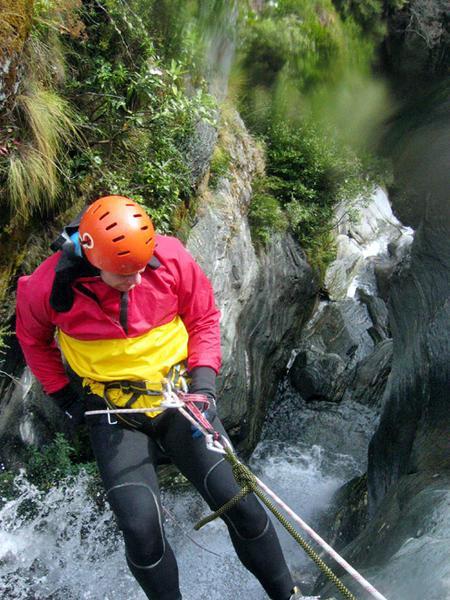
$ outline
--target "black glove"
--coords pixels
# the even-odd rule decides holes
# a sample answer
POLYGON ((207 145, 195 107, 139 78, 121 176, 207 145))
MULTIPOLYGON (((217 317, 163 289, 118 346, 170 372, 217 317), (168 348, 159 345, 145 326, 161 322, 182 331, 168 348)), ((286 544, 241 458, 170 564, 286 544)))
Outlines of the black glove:
MULTIPOLYGON (((206 420, 211 424, 217 415, 215 398, 216 396, 216 389, 215 385, 216 379, 216 373, 212 368, 200 366, 202 367, 196 367, 190 372, 191 380, 189 386, 189 393, 194 394, 200 394, 206 396, 209 401, 209 405, 206 401, 203 406, 200 403, 196 404, 203 414, 206 420)), ((200 437, 202 434, 196 427, 192 425, 192 437, 195 438, 200 437)))
POLYGON ((58 407, 64 412, 68 420, 70 427, 75 430, 78 427, 84 423, 84 416, 85 408, 76 389, 69 383, 64 387, 56 392, 50 394, 50 396, 58 407))

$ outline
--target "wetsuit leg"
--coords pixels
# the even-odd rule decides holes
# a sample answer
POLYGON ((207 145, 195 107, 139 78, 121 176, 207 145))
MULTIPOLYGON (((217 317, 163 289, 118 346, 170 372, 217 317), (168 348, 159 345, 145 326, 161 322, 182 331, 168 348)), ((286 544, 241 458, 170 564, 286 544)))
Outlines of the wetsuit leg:
MULTIPOLYGON (((277 534, 265 510, 254 494, 249 494, 222 517, 228 527, 232 541, 238 556, 245 567, 257 577, 271 599, 276 600, 286 600, 289 596, 294 584, 282 553, 277 534)), ((190 480, 213 510, 217 509, 239 492, 240 488, 235 480, 229 463, 224 460, 222 456, 207 450, 203 436, 193 439, 190 423, 177 412, 167 423, 165 429, 160 432, 160 442, 167 453, 185 476, 190 480)), ((221 422, 216 418, 213 424, 216 430, 225 433, 221 422)))
POLYGON ((90 425, 91 442, 109 502, 124 536, 128 566, 150 600, 181 600, 179 587, 178 568, 173 552, 166 539, 163 528, 158 484, 155 469, 156 442, 140 431, 127 429, 118 424, 111 425, 104 422, 90 425))

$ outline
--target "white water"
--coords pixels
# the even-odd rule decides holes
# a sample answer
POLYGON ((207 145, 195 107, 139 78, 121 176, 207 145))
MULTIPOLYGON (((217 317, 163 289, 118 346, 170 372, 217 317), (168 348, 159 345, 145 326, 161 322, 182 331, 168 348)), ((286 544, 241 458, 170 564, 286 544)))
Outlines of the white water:
MULTIPOLYGON (((123 545, 110 512, 90 489, 92 482, 87 475, 81 475, 75 480, 44 494, 29 484, 23 474, 15 480, 20 492, 19 498, 6 503, 0 511, 0 597, 9 600, 111 600, 144 599, 144 595, 128 572, 123 555, 123 545)), ((243 596, 251 600, 264 600, 266 596, 257 582, 239 563, 228 540, 225 526, 219 521, 212 522, 197 533, 192 530, 193 524, 208 512, 207 507, 195 492, 188 490, 163 492, 163 502, 171 516, 166 518, 167 535, 178 558, 183 596, 186 600, 234 600, 243 596), (199 549, 180 528, 203 547, 199 549)), ((259 445, 251 462, 252 469, 310 524, 314 524, 319 514, 325 509, 332 494, 354 468, 350 457, 325 454, 319 447, 305 448, 298 444, 266 441, 259 445)), ((283 529, 281 537, 287 560, 297 580, 311 582, 316 574, 309 561, 283 529)))

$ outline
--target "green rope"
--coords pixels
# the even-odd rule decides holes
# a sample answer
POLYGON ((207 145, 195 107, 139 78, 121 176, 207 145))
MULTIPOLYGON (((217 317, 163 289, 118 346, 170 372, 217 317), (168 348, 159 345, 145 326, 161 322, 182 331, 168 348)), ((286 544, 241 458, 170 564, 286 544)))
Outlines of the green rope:
POLYGON ((269 498, 262 492, 254 475, 244 464, 240 462, 234 453, 227 447, 225 457, 231 465, 234 476, 237 482, 242 488, 240 492, 215 512, 201 520, 195 525, 194 529, 197 530, 213 520, 221 516, 227 511, 237 504, 244 496, 253 491, 303 549, 306 553, 316 564, 322 572, 337 588, 344 598, 348 600, 358 600, 325 563, 311 546, 303 538, 269 498))
POLYGON ((198 530, 208 523, 221 516, 226 512, 232 508, 245 496, 253 490, 249 487, 246 486, 241 489, 241 491, 232 498, 216 511, 200 520, 194 527, 194 530, 198 530))

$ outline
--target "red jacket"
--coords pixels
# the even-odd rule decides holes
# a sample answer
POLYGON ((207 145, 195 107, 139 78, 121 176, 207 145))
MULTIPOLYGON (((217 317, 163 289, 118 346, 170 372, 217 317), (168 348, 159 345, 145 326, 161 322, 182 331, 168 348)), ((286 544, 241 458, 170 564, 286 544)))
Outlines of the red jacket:
POLYGON ((63 388, 69 382, 63 363, 61 353, 55 341, 55 331, 60 330, 66 339, 83 342, 98 341, 120 346, 121 341, 133 343, 133 338, 141 338, 162 326, 169 326, 179 315, 187 332, 187 366, 189 370, 199 366, 207 366, 218 372, 221 362, 219 321, 220 313, 215 304, 212 288, 206 276, 191 256, 176 238, 157 235, 155 257, 142 274, 142 282, 125 295, 104 283, 99 276, 79 277, 71 284, 74 296, 73 306, 67 312, 58 312, 51 306, 50 298, 55 278, 55 270, 62 252, 57 252, 44 261, 31 275, 19 278, 17 294, 17 321, 16 332, 27 362, 47 393, 53 393, 63 388))

